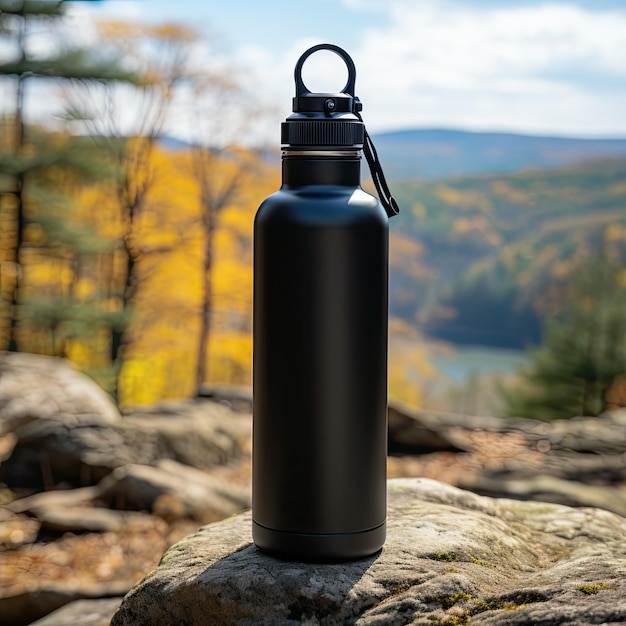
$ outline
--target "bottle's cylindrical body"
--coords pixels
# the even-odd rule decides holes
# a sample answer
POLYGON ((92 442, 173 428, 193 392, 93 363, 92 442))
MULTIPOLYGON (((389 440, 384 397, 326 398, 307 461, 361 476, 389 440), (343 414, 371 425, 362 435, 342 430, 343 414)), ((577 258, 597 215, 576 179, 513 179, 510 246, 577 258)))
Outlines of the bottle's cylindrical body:
POLYGON ((378 550, 384 542, 386 509, 388 266, 388 218, 377 200, 360 189, 360 156, 354 151, 350 157, 306 156, 283 157, 283 187, 262 204, 255 219, 254 250, 254 414, 253 437, 253 537, 259 547, 278 556, 300 560, 330 561, 363 557, 378 550))

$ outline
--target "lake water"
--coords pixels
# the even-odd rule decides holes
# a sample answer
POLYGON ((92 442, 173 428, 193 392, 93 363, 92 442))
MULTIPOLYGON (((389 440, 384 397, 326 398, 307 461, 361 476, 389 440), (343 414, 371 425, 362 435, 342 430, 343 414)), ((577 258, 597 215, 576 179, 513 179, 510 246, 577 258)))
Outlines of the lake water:
POLYGON ((452 347, 435 351, 429 360, 439 370, 439 376, 422 386, 421 409, 450 412, 473 415, 503 415, 506 410, 506 404, 499 387, 509 375, 514 374, 518 369, 528 363, 528 357, 524 352, 515 350, 470 346, 452 347))
POLYGON ((473 346, 453 347, 444 353, 434 355, 431 361, 436 368, 452 382, 461 384, 465 382, 473 375, 481 376, 491 374, 510 374, 529 362, 528 357, 523 351, 473 346))

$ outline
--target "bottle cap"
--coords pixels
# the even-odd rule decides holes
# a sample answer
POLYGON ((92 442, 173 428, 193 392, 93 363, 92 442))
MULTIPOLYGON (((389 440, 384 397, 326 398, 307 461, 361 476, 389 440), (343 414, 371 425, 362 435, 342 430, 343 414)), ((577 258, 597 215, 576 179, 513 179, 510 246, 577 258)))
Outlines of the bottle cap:
POLYGON ((334 148, 347 148, 362 149, 364 142, 364 124, 359 118, 358 114, 362 108, 358 98, 354 96, 356 73, 354 62, 344 50, 332 44, 321 44, 310 48, 301 56, 296 65, 294 74, 295 78, 296 94, 293 100, 293 114, 281 125, 281 143, 285 149, 327 150, 334 148), (314 53, 321 50, 328 50, 341 57, 348 69, 348 81, 340 93, 314 93, 307 88, 302 78, 302 68, 306 59, 314 53))
POLYGON ((352 58, 340 47, 330 44, 320 44, 307 49, 297 62, 294 73, 295 77, 296 94, 293 100, 293 113, 281 126, 281 141, 284 151, 311 151, 363 149, 380 200, 389 218, 399 214, 399 208, 388 187, 376 150, 370 137, 366 130, 360 113, 362 106, 355 94, 356 69, 352 58), (305 85, 302 78, 302 67, 307 58, 314 53, 321 50, 328 50, 340 56, 346 64, 348 71, 348 81, 340 93, 313 93, 305 85))

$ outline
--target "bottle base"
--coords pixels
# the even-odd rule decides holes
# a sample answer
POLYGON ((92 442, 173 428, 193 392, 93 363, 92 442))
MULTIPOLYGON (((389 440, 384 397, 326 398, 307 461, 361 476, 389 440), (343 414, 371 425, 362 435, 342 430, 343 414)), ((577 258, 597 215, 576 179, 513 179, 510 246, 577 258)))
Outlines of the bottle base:
POLYGON ((266 553, 284 560, 307 562, 324 562, 328 563, 355 560, 367 557, 379 551, 383 546, 386 535, 386 521, 374 528, 359 532, 334 534, 310 534, 275 530, 262 525, 253 520, 252 525, 253 540, 257 547, 266 553))

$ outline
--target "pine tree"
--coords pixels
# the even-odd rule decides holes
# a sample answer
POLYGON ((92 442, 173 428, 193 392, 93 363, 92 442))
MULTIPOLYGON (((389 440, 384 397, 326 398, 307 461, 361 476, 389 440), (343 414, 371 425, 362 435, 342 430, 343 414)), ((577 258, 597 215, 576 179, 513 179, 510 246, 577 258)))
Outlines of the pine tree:
POLYGON ((58 40, 46 56, 33 52, 30 38, 39 36, 42 31, 52 35, 63 22, 65 2, 25 0, 20 2, 0 1, 0 37, 13 51, 9 58, 0 62, 0 80, 11 81, 15 88, 14 107, 2 120, 3 135, 0 144, 0 218, 4 227, 2 245, 4 255, 1 289, 6 320, 2 341, 9 350, 30 350, 62 355, 66 352, 67 341, 77 335, 93 332, 94 323, 118 325, 120 321, 101 309, 97 294, 87 299, 76 297, 75 288, 94 258, 115 246, 115 241, 103 239, 89 220, 81 219, 75 199, 78 188, 117 174, 110 152, 93 138, 78 137, 25 122, 24 110, 30 81, 45 81, 52 86, 108 81, 135 81, 135 76, 124 70, 114 58, 100 58, 89 50, 74 47, 58 40), (69 268, 70 279, 40 289, 28 278, 29 262, 46 260, 52 267, 69 268), (47 334, 47 342, 41 339, 42 333, 47 334))
POLYGON ((611 384, 626 373, 626 272, 619 258, 608 258, 605 254, 603 258, 586 262, 575 272, 566 301, 565 313, 560 318, 544 322, 544 344, 532 352, 530 365, 523 377, 521 386, 503 391, 509 415, 543 419, 567 418, 579 415, 597 415, 605 409, 606 393, 611 384))

